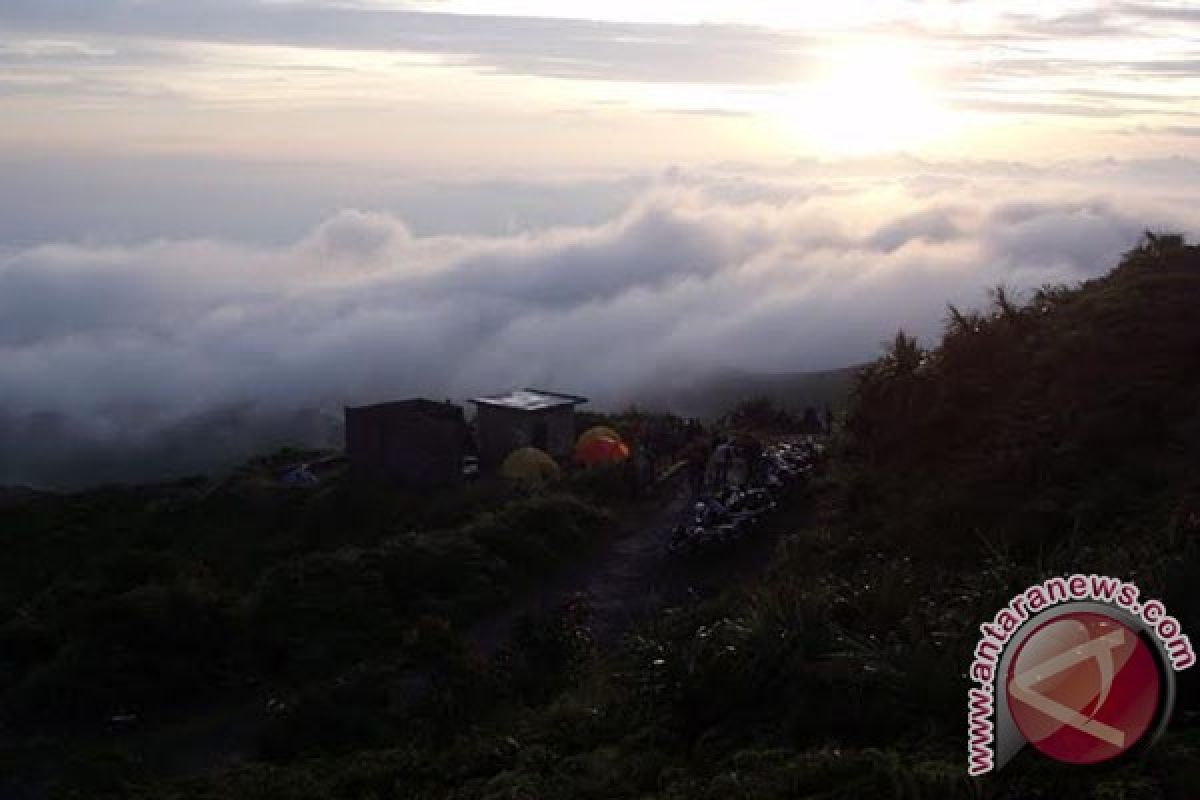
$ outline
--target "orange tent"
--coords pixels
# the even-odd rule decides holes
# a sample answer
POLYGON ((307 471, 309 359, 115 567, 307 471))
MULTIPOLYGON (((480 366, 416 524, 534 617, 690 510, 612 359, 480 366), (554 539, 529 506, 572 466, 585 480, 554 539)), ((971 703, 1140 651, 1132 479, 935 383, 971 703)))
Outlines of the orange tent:
POLYGON ((580 435, 577 441, 577 447, 582 446, 594 439, 601 438, 610 438, 619 442, 623 440, 618 432, 611 427, 603 426, 595 426, 590 428, 580 435))
POLYGON ((575 458, 578 463, 588 466, 621 462, 629 458, 630 451, 627 445, 618 439, 606 436, 602 437, 597 436, 579 443, 575 450, 575 458))

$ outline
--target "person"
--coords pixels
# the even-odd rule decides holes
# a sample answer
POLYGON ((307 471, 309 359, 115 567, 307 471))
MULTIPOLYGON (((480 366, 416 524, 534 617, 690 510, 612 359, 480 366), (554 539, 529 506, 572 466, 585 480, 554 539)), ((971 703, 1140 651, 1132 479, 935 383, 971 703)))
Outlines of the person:
POLYGON ((702 521, 702 524, 706 526, 720 523, 726 517, 728 510, 726 506, 719 497, 713 497, 705 501, 705 507, 702 521))
POLYGON ((721 437, 717 442, 710 461, 708 483, 711 488, 718 489, 724 488, 728 480, 729 469, 733 454, 731 445, 726 437, 721 437))
POLYGON ((696 495, 703 491, 707 465, 707 460, 708 449, 705 442, 700 438, 689 443, 683 453, 687 463, 687 469, 691 494, 696 495))
POLYGON ((654 455, 651 447, 645 444, 634 451, 633 458, 635 464, 637 488, 637 492, 640 496, 645 489, 653 484, 655 475, 654 455))
POLYGON ((739 444, 746 466, 746 485, 755 485, 763 481, 765 469, 762 444, 758 439, 752 436, 745 436, 739 444))
POLYGON ((639 468, 638 465, 640 448, 636 448, 633 454, 622 463, 621 468, 626 488, 627 496, 631 499, 635 499, 639 497, 641 492, 639 468))

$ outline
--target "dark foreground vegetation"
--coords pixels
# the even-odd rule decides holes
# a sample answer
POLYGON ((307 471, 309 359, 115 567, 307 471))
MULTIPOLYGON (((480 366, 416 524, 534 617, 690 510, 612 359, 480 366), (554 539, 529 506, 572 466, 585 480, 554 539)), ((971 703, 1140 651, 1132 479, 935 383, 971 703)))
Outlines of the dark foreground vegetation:
POLYGON ((1183 672, 1172 729, 1157 747, 1134 759, 1090 770, 1061 767, 1026 751, 996 777, 966 779, 965 673, 978 629, 1015 591, 1057 573, 1094 571, 1135 580, 1195 633, 1200 626, 1200 249, 1163 235, 1148 238, 1109 275, 1075 288, 1046 288, 1021 303, 1000 290, 986 313, 949 313, 943 340, 929 352, 902 334, 858 379, 826 476, 805 506, 783 510, 794 523, 763 576, 664 611, 611 646, 598 647, 590 634, 586 602, 516 626, 512 644, 489 662, 474 656, 460 625, 585 549, 605 529, 604 514, 571 494, 486 496, 483 487, 432 501, 359 497, 342 485, 293 498, 238 482, 20 499, 0 513, 0 711, 5 737, 0 773, 39 772, 24 784, 55 797, 225 798, 873 798, 1191 798, 1200 796, 1200 695, 1194 675, 1183 672), (254 734, 240 763, 199 771, 153 764, 153 747, 114 727, 129 712, 148 727, 157 717, 198 721, 269 687, 270 723, 254 734))

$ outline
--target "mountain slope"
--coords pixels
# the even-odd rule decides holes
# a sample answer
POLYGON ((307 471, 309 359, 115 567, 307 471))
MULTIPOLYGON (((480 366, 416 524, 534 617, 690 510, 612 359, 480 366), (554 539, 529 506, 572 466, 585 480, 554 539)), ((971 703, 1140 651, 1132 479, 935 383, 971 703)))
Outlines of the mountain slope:
POLYGON ((1022 306, 998 290, 992 310, 982 314, 950 313, 942 345, 927 353, 901 335, 887 356, 866 370, 856 389, 848 456, 858 469, 855 501, 867 514, 875 513, 896 534, 950 548, 977 535, 995 536, 1012 545, 1046 546, 1076 535, 1091 541, 1125 532, 1136 536, 1175 525, 1196 486, 1195 464, 1200 444, 1200 251, 1175 237, 1149 238, 1110 274, 1073 290, 1046 287, 1022 306))

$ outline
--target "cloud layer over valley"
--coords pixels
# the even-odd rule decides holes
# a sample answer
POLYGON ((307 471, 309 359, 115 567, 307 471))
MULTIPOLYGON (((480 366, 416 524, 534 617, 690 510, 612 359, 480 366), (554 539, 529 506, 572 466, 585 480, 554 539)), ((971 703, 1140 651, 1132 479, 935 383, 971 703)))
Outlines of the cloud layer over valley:
POLYGON ((730 367, 755 371, 821 370, 864 361, 900 326, 928 337, 937 332, 947 302, 977 306, 992 285, 1020 288, 1084 279, 1105 272, 1146 228, 1196 232, 1199 223, 1187 176, 1199 168, 1182 159, 1176 165, 1112 162, 1056 167, 1052 181, 1019 164, 945 165, 904 162, 850 170, 800 162, 785 169, 670 170, 651 182, 622 213, 595 224, 552 227, 508 235, 415 235, 402 218, 368 208, 336 212, 291 243, 278 245, 210 239, 170 239, 131 244, 49 243, 0 251, 0 483, 69 484, 148 477, 215 466, 290 438, 321 442, 331 435, 324 417, 307 412, 419 394, 462 399, 473 393, 531 384, 582 392, 608 408, 637 399, 650 387, 730 367), (1129 191, 1157 169, 1168 175, 1150 194, 1129 191))

